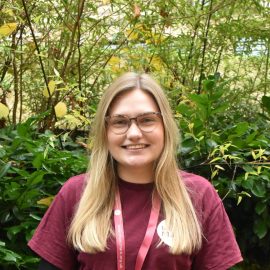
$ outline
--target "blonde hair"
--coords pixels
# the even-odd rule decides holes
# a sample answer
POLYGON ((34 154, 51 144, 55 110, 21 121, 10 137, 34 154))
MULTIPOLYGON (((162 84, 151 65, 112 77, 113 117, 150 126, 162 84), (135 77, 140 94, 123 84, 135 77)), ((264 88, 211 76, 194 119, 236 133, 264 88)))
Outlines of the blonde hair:
POLYGON ((114 201, 117 182, 117 178, 113 162, 107 147, 107 137, 106 132, 105 117, 112 103, 119 94, 125 91, 130 91, 136 89, 140 89, 150 94, 155 100, 161 112, 164 125, 164 148, 157 162, 154 181, 156 190, 161 198, 163 205, 163 211, 165 218, 167 228, 173 233, 173 243, 169 251, 174 254, 184 253, 189 254, 201 248, 202 238, 201 228, 193 205, 188 192, 184 184, 179 175, 176 159, 176 151, 179 141, 179 132, 173 117, 169 103, 161 87, 147 74, 138 74, 130 72, 123 75, 113 82, 102 97, 97 110, 92 134, 94 139, 89 169, 90 173, 87 176, 87 182, 76 212, 73 218, 68 234, 68 240, 75 248, 83 252, 94 253, 101 251, 105 251, 108 238, 113 231, 111 223, 111 217, 114 205, 114 201))

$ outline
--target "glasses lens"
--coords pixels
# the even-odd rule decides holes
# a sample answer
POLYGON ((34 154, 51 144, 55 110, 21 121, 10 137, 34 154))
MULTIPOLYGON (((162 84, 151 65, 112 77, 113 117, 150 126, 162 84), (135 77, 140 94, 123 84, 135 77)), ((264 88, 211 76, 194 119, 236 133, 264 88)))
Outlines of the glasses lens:
POLYGON ((111 117, 109 122, 110 124, 110 126, 113 132, 117 134, 122 134, 126 132, 129 126, 129 119, 127 117, 123 116, 114 116, 112 117, 111 117))
POLYGON ((137 122, 139 126, 140 129, 145 132, 149 132, 153 131, 155 127, 156 127, 158 122, 160 122, 160 119, 158 115, 154 113, 150 113, 148 114, 144 114, 140 116, 137 117, 137 122))

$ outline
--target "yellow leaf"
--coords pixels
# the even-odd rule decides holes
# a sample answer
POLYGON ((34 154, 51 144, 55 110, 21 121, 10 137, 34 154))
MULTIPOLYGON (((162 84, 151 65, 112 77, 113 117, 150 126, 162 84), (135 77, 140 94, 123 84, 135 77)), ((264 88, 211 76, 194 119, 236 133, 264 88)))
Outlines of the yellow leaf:
POLYGON ((126 34, 128 38, 128 40, 137 40, 139 36, 138 32, 136 32, 130 29, 131 30, 127 30, 126 33, 126 34))
POLYGON ((52 95, 55 90, 56 85, 55 81, 50 81, 48 84, 48 89, 49 87, 50 94, 49 93, 47 87, 45 87, 43 91, 43 95, 48 98, 49 98, 50 95, 52 95))
POLYGON ((55 90, 55 88, 56 84, 55 81, 50 81, 48 84, 49 89, 52 94, 55 90))
POLYGON ((12 10, 13 9, 3 9, 2 12, 10 16, 14 16, 14 14, 12 10))
POLYGON ((102 4, 105 5, 110 4, 110 0, 102 0, 102 4))
POLYGON ((213 159, 208 163, 212 163, 216 161, 221 159, 221 157, 217 157, 213 159))
POLYGON ((252 156, 255 161, 257 159, 256 154, 254 151, 250 152, 252 153, 252 156))
POLYGON ((119 65, 121 60, 120 59, 119 57, 113 56, 112 56, 108 63, 108 64, 113 65, 119 65))
POLYGON ((224 171, 225 169, 222 167, 218 165, 215 165, 215 167, 219 169, 224 171))
POLYGON ((50 197, 46 197, 42 199, 41 198, 38 202, 37 200, 37 204, 41 205, 45 205, 49 207, 52 202, 54 198, 54 196, 48 196, 50 197))
POLYGON ((161 71, 159 70, 163 69, 163 63, 160 57, 156 56, 155 55, 152 59, 151 64, 157 71, 161 71))
POLYGON ((118 57, 114 56, 112 56, 108 63, 109 63, 110 66, 112 71, 115 73, 117 73, 121 71, 121 66, 123 65, 123 61, 118 57))
POLYGON ((0 36, 9 36, 17 27, 17 23, 9 23, 2 25, 0 28, 0 36))
POLYGON ((55 112, 57 117, 59 117, 59 118, 64 116, 65 114, 66 116, 67 111, 67 107, 65 103, 61 102, 58 102, 54 108, 55 108, 55 112))
POLYGON ((192 131, 194 126, 194 123, 189 123, 188 126, 189 130, 192 131))
POLYGON ((218 174, 218 170, 214 170, 211 175, 211 179, 212 179, 218 174))
POLYGON ((239 205, 242 200, 242 196, 239 196, 237 201, 237 205, 239 205))
POLYGON ((3 118, 7 118, 9 114, 9 110, 7 106, 2 103, 0 103, 0 119, 3 118))

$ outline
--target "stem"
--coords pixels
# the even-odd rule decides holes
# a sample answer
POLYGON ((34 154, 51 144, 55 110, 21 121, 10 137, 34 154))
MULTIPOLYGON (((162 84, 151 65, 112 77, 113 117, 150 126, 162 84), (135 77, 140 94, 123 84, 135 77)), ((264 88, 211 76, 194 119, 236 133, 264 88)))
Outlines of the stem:
POLYGON ((209 33, 211 17, 213 13, 210 11, 212 11, 212 7, 213 1, 211 0, 210 2, 209 11, 209 15, 207 21, 206 30, 204 38, 202 54, 202 59, 200 69, 200 73, 198 89, 197 93, 200 94, 201 92, 202 84, 204 69, 205 56, 206 52, 208 37, 208 33, 209 33))
POLYGON ((81 22, 80 20, 82 15, 84 3, 84 0, 78 8, 78 18, 77 16, 78 23, 77 27, 78 35, 77 39, 78 57, 77 67, 78 69, 78 87, 80 91, 81 93, 82 91, 82 82, 81 65, 81 52, 80 48, 81 36, 80 28, 81 30, 81 22))
POLYGON ((72 30, 72 33, 69 46, 69 50, 67 56, 66 56, 63 68, 61 72, 61 78, 64 79, 67 66, 72 54, 74 51, 74 42, 76 34, 76 30, 78 29, 81 17, 83 12, 85 0, 81 0, 79 3, 78 12, 77 18, 72 30))
MULTIPOLYGON (((101 74, 103 70, 106 66, 112 57, 126 42, 135 29, 134 27, 130 32, 126 39, 123 40, 115 50, 112 54, 110 54, 108 58, 105 62, 100 69, 100 71, 96 77, 92 85, 91 86, 90 90, 91 92, 97 82, 99 77, 101 74)), ((125 28, 129 25, 128 23, 125 28)))
POLYGON ((265 79, 264 91, 264 95, 268 94, 267 93, 267 82, 268 76, 269 66, 270 50, 270 38, 268 38, 267 51, 266 65, 265 76, 264 81, 265 79))
MULTIPOLYGON (((12 121, 15 126, 16 124, 16 117, 18 104, 19 100, 18 91, 18 72, 16 63, 16 59, 15 50, 13 50, 13 58, 12 63, 13 67, 14 81, 14 103, 12 115, 12 121)), ((15 47, 15 43, 16 37, 14 33, 12 36, 12 47, 15 47)))
MULTIPOLYGON (((20 123, 22 119, 23 103, 23 88, 22 90, 23 86, 22 80, 23 68, 22 70, 23 62, 23 55, 21 52, 20 57, 20 68, 19 83, 19 87, 20 103, 20 108, 19 117, 19 121, 20 123)), ((21 28, 20 39, 20 50, 22 53, 22 42, 23 28, 21 28)))
MULTIPOLYGON (((38 56, 42 72, 43 76, 49 96, 51 99, 51 95, 50 90, 48 85, 48 81, 46 75, 43 63, 41 56, 39 47, 37 43, 37 42, 32 26, 30 19, 29 13, 28 13, 26 5, 25 0, 22 0, 23 5, 25 13, 27 20, 32 36, 33 39, 35 44, 36 49, 38 53, 38 56)), ((64 149, 62 141, 61 136, 58 136, 61 149, 64 149)), ((56 120, 57 122, 57 118, 54 106, 52 109, 56 120)))

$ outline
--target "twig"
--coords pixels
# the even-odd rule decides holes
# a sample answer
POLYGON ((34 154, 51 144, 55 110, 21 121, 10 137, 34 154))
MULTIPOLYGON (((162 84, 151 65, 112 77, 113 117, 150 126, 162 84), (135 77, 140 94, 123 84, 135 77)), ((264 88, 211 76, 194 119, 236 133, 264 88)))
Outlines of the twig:
POLYGON ((235 165, 232 178, 231 180, 231 184, 229 189, 227 193, 226 193, 222 199, 222 201, 225 200, 226 197, 228 196, 232 189, 233 182, 235 178, 236 172, 238 166, 236 165, 235 165))
POLYGON ((185 167, 185 169, 189 169, 198 167, 203 166, 220 165, 226 165, 228 166, 233 165, 237 166, 246 165, 256 166, 261 165, 261 166, 268 165, 270 166, 270 162, 257 162, 253 161, 255 162, 246 162, 232 163, 228 164, 220 162, 221 163, 213 163, 203 162, 199 164, 190 166, 189 167, 185 167))
MULTIPOLYGON (((38 53, 38 56, 40 64, 42 71, 43 76, 46 86, 50 99, 52 95, 51 94, 48 84, 48 79, 47 79, 43 63, 41 56, 40 50, 38 45, 37 42, 33 29, 30 19, 29 13, 28 13, 26 5, 25 0, 22 0, 22 2, 24 9, 28 24, 34 41, 36 49, 38 53)), ((59 140, 60 146, 62 150, 64 149, 62 141, 61 136, 59 136, 59 140)), ((57 122, 57 118, 54 106, 53 109, 52 107, 55 118, 57 122)))

